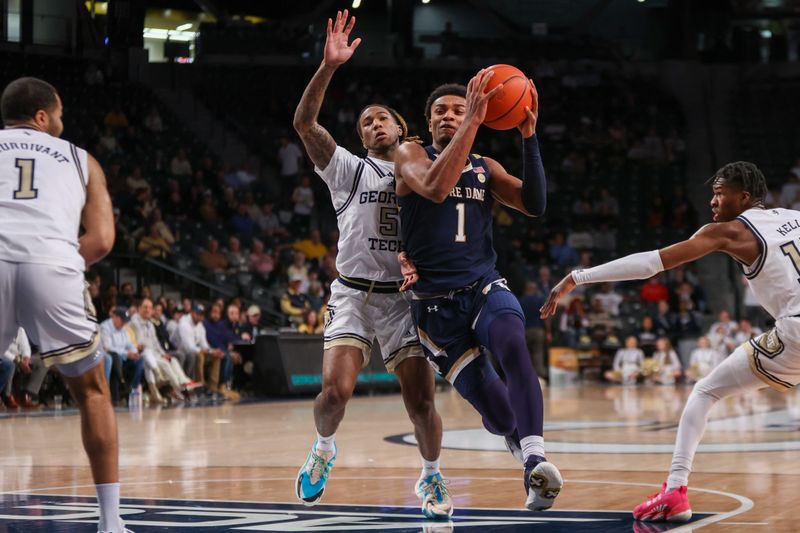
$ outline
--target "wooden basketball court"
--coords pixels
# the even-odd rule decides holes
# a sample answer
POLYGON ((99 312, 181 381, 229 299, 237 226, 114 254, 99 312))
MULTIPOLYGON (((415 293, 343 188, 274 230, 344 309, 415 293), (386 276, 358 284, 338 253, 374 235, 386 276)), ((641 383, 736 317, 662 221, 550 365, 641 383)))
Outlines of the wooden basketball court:
MULTIPOLYGON (((421 469, 411 430, 398 394, 353 398, 337 437, 339 455, 321 506, 309 508, 296 505, 292 484, 314 438, 310 399, 202 407, 119 411, 124 517, 132 531, 356 531, 369 530, 414 531, 684 531, 798 531, 792 515, 800 482, 800 396, 795 390, 783 395, 768 391, 726 401, 715 409, 691 478, 690 499, 698 519, 687 526, 638 524, 630 519, 630 510, 665 481, 676 427, 689 387, 608 387, 596 385, 545 389, 548 459, 558 465, 567 481, 553 511, 535 514, 522 510, 524 499, 521 469, 498 439, 483 431, 478 415, 450 389, 437 394, 437 406, 444 419, 445 434, 442 466, 457 507, 452 524, 425 523, 412 489, 421 469)), ((26 414, 3 419, 0 531, 93 531, 94 489, 80 441, 79 421, 74 412, 26 414)))

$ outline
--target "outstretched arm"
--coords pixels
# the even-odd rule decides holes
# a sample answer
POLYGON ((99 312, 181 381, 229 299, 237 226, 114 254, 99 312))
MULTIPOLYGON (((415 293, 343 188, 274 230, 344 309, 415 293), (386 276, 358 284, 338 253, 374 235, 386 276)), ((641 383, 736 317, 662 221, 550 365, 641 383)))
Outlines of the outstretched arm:
POLYGON ((306 88, 297 107, 294 118, 293 125, 300 136, 312 161, 318 168, 323 169, 327 167, 336 148, 336 143, 328 131, 317 122, 325 93, 334 73, 339 66, 349 60, 362 40, 358 38, 348 45, 348 40, 355 23, 355 17, 348 19, 348 10, 338 12, 335 23, 328 18, 327 35, 323 61, 306 88))
POLYGON ((541 318, 554 315, 559 301, 573 290, 579 284, 610 282, 647 279, 664 270, 668 270, 692 261, 716 251, 724 251, 736 257, 741 255, 744 259, 744 250, 735 250, 736 246, 743 247, 747 245, 741 237, 740 222, 735 222, 709 224, 704 226, 688 239, 663 249, 633 254, 590 269, 574 271, 564 277, 553 289, 541 309, 541 318))
POLYGON ((443 202, 458 181, 474 141, 478 128, 485 118, 488 100, 502 88, 502 83, 487 93, 485 89, 494 72, 483 69, 471 79, 467 88, 465 117, 449 144, 434 161, 430 161, 423 149, 415 143, 405 143, 398 149, 395 159, 396 174, 398 179, 398 195, 403 196, 412 191, 428 199, 438 203, 443 202))

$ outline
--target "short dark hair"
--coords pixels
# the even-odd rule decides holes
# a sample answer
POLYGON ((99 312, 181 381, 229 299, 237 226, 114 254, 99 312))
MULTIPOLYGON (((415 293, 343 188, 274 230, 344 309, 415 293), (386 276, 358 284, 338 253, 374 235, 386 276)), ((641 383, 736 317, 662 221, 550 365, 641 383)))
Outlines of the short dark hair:
POLYGON ((754 163, 743 161, 737 161, 725 165, 718 170, 707 182, 708 185, 722 184, 736 188, 749 193, 756 203, 763 203, 765 197, 767 193, 768 189, 765 177, 761 170, 754 163))
POLYGON ((57 106, 57 91, 52 85, 40 79, 32 77, 23 77, 15 80, 8 84, 0 97, 0 111, 4 124, 9 125, 33 119, 39 110, 51 111, 57 106))
POLYGON ((467 88, 463 85, 455 83, 450 83, 441 85, 433 90, 428 97, 425 106, 425 116, 427 121, 430 121, 432 105, 437 99, 443 96, 452 95, 458 96, 466 98, 467 88))
POLYGON ((408 127, 405 120, 400 113, 390 106, 383 104, 374 103, 364 106, 358 114, 356 126, 359 137, 363 137, 360 119, 365 110, 371 107, 378 107, 387 111, 401 128, 401 143, 408 135, 408 127))

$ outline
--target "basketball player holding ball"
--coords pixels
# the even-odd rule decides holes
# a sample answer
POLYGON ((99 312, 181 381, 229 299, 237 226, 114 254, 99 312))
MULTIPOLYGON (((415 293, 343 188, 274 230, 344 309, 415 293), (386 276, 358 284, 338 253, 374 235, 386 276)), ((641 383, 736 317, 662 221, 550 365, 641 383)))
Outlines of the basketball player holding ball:
POLYGON ((490 100, 504 90, 503 82, 490 89, 493 78, 506 79, 491 69, 483 69, 467 85, 449 84, 435 88, 426 102, 425 113, 434 143, 425 148, 415 143, 403 143, 395 156, 396 191, 400 208, 401 232, 405 251, 400 258, 405 278, 404 290, 413 285, 412 314, 423 348, 433 367, 482 415, 484 427, 491 433, 504 436, 509 450, 524 463, 524 484, 527 495, 526 508, 536 511, 550 508, 564 483, 557 468, 545 460, 543 433, 543 395, 525 343, 523 311, 496 268, 496 256, 492 242, 492 207, 495 200, 528 216, 542 216, 546 202, 546 183, 535 130, 538 110, 535 86, 523 76, 524 89, 531 102, 521 109, 523 120, 515 123, 523 138, 523 179, 512 176, 496 160, 471 153, 477 130, 486 119, 490 100), (506 384, 499 377, 483 350, 489 348, 506 374, 506 384))

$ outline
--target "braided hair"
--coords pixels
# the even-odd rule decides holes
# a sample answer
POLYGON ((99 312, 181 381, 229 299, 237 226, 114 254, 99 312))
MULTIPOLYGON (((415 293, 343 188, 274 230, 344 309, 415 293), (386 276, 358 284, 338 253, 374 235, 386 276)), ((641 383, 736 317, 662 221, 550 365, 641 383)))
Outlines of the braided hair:
POLYGON ((750 194, 753 201, 753 205, 763 205, 768 189, 765 177, 761 170, 754 163, 743 161, 737 161, 725 165, 718 170, 705 184, 713 186, 718 184, 730 186, 741 190, 750 194))
POLYGON ((407 142, 414 142, 421 143, 420 137, 414 136, 409 136, 409 131, 407 123, 403 116, 393 108, 387 105, 374 103, 364 106, 359 113, 356 126, 359 137, 363 139, 362 126, 361 128, 360 118, 366 109, 373 107, 378 107, 386 110, 393 118, 400 127, 401 129, 400 144, 407 142))

